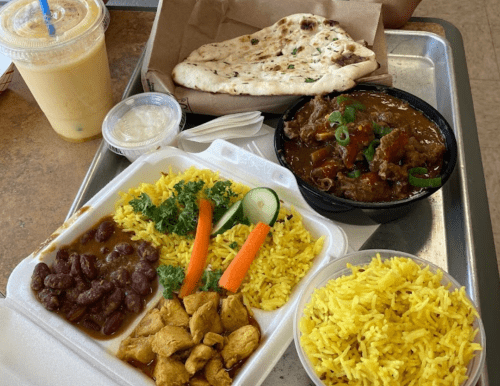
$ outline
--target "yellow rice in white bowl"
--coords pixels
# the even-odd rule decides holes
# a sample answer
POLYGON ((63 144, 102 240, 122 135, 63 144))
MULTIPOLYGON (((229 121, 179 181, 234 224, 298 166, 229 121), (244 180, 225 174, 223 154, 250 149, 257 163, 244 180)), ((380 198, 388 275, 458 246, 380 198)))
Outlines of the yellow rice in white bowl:
POLYGON ((296 343, 299 356, 309 375, 317 385, 386 385, 390 386, 417 385, 474 385, 478 378, 485 359, 484 330, 477 311, 461 286, 449 275, 430 263, 407 254, 391 251, 381 251, 382 257, 374 251, 362 251, 347 256, 326 266, 308 284, 299 302, 294 326, 296 343))
MULTIPOLYGON (((273 237, 268 237, 251 266, 240 289, 248 305, 260 309, 270 311, 279 308, 287 302, 294 287, 306 274, 311 267, 316 256, 322 251, 325 237, 314 239, 302 222, 302 216, 293 208, 287 208, 282 205, 277 220, 270 232, 273 237)), ((184 171, 176 173, 171 170, 153 184, 144 183, 126 192, 121 192, 119 201, 115 205, 114 221, 127 231, 135 231, 134 239, 147 240, 160 249, 160 264, 188 267, 194 238, 190 237, 160 233, 151 221, 145 220, 141 213, 135 213, 128 202, 144 193, 148 194, 154 204, 158 205, 175 192, 174 186, 183 179, 185 182, 201 180, 205 182, 204 189, 212 187, 218 180, 224 180, 218 173, 205 169, 202 170, 192 167, 184 171)), ((249 226, 240 224, 211 239, 207 263, 213 270, 226 269, 255 225, 249 226)), ((232 198, 232 202, 242 199, 250 189, 248 186, 232 181, 231 189, 238 195, 232 198)))

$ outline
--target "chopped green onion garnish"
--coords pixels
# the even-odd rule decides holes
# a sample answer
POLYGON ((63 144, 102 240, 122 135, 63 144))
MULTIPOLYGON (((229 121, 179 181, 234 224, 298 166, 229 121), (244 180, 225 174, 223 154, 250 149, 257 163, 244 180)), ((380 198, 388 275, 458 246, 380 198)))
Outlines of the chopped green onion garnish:
POLYGON ((348 145, 350 141, 349 134, 347 127, 345 125, 341 125, 336 129, 335 134, 336 139, 339 144, 343 146, 347 146, 348 145), (342 135, 344 135, 344 138, 342 138, 342 135))
POLYGON ((429 178, 420 178, 415 176, 416 173, 420 175, 428 173, 427 169, 423 167, 417 167, 409 170, 408 172, 409 182, 412 186, 425 188, 430 187, 436 188, 441 186, 442 182, 441 177, 429 178))
POLYGON ((345 108, 343 116, 345 122, 347 123, 354 122, 356 117, 356 109, 350 105, 345 108))
POLYGON ((254 45, 258 44, 259 42, 259 40, 255 38, 253 39, 251 39, 251 44, 254 45))
POLYGON ((339 104, 346 101, 350 100, 350 98, 346 96, 342 95, 341 95, 337 97, 337 103, 339 104))
POLYGON ((320 48, 316 48, 319 53, 321 53, 321 49, 320 48))
POLYGON ((372 123, 374 132, 377 136, 382 137, 390 133, 393 130, 389 127, 385 127, 381 126, 375 122, 373 121, 372 123))
POLYGON ((342 121, 342 116, 340 112, 341 111, 335 111, 331 113, 328 119, 329 122, 334 123, 334 122, 341 123, 342 121))
POLYGON ((297 48, 294 48, 292 51, 292 55, 296 55, 297 53, 297 48))
POLYGON ((372 141, 371 142, 367 148, 363 151, 363 153, 367 161, 370 162, 373 160, 375 153, 375 147, 379 145, 380 144, 380 140, 376 139, 372 141))
POLYGON ((290 65, 286 68, 290 69, 294 69, 295 68, 293 64, 290 65))
POLYGON ((306 83, 310 83, 315 82, 319 79, 307 78, 305 80, 306 83))
POLYGON ((346 175, 350 178, 356 178, 360 177, 361 173, 361 171, 359 170, 355 170, 350 172, 346 175))

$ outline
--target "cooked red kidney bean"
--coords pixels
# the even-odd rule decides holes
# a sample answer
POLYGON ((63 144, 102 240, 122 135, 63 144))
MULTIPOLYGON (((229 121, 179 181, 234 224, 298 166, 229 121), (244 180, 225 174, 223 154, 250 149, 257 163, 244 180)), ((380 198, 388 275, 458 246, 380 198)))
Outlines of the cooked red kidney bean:
POLYGON ((111 221, 103 221, 98 227, 95 236, 96 241, 100 242, 104 242, 108 240, 112 235, 115 229, 114 223, 111 221))
POLYGON ((106 293, 111 291, 114 289, 114 285, 110 282, 109 281, 104 279, 99 279, 101 280, 93 280, 91 284, 92 288, 95 288, 103 291, 103 293, 106 293))
POLYGON ((109 317, 104 324, 102 329, 102 333, 106 335, 111 335, 117 331, 123 322, 123 321, 125 317, 124 313, 119 311, 116 311, 110 316, 109 317))
POLYGON ((98 272, 96 264, 97 259, 95 255, 89 254, 84 254, 80 256, 81 269, 82 271, 85 276, 90 280, 97 278, 98 272))
POLYGON ((45 288, 39 292, 39 298, 43 306, 47 309, 51 311, 53 311, 57 310, 60 306, 60 301, 56 293, 50 289, 49 288, 45 288))
POLYGON ((104 294, 104 291, 100 288, 95 288, 93 287, 79 294, 77 298, 77 303, 80 305, 89 305, 94 303, 101 299, 104 294))
POLYGON ((143 298, 133 290, 129 290, 126 295, 125 298, 125 303, 126 307, 130 312, 134 313, 138 313, 142 310, 143 304, 143 298))
POLYGON ((80 261, 80 256, 78 253, 74 252, 70 255, 69 259, 70 267, 71 265, 70 271, 70 275, 74 277, 80 277, 82 274, 81 266, 80 261))
POLYGON ((111 273, 110 278, 111 282, 116 286, 124 288, 125 287, 130 284, 130 274, 126 268, 120 267, 115 271, 111 273))
POLYGON ((71 269, 71 265, 68 260, 65 260, 61 258, 57 258, 52 266, 52 269, 53 273, 60 274, 69 274, 71 269))
POLYGON ((112 252, 107 255, 105 260, 106 260, 107 263, 111 263, 115 261, 120 258, 121 255, 120 254, 118 251, 113 250, 112 252))
POLYGON ((81 306, 75 305, 73 307, 69 309, 66 313, 66 317, 68 321, 74 323, 81 319, 86 313, 87 309, 85 306, 81 306))
POLYGON ((101 326, 93 321, 89 319, 84 319, 81 323, 82 326, 90 330, 96 331, 100 331, 101 330, 101 326))
POLYGON ((159 254, 157 249, 153 247, 150 243, 144 241, 139 245, 138 250, 138 252, 139 256, 153 263, 157 261, 159 258, 159 254))
POLYGON ((104 315, 108 316, 110 315, 121 306, 125 296, 123 289, 119 288, 115 288, 115 290, 108 296, 104 299, 103 312, 104 315))
POLYGON ((115 225, 110 215, 104 218, 92 228, 72 243, 58 249, 53 265, 41 264, 36 266, 33 272, 30 284, 41 302, 48 310, 56 312, 81 328, 90 335, 101 339, 113 334, 125 324, 124 320, 130 320, 143 309, 146 299, 152 292, 152 286, 157 285, 152 281, 156 276, 156 262, 158 258, 158 251, 147 242, 135 241, 131 240, 132 234, 115 225))
POLYGON ((134 250, 133 246, 126 242, 122 242, 117 244, 116 243, 115 250, 116 251, 122 255, 131 255, 134 251, 134 250))
POLYGON ((152 281, 156 276, 156 271, 148 261, 144 259, 141 259, 136 266, 135 270, 141 273, 145 276, 146 276, 149 281, 152 281))
POLYGON ((90 241, 94 238, 97 231, 96 229, 91 229, 82 235, 80 239, 80 243, 83 245, 87 244, 90 241))
POLYGON ((32 275, 31 282, 31 288, 36 291, 42 290, 44 287, 44 281, 46 276, 52 273, 50 269, 46 263, 40 262, 35 267, 32 275))
POLYGON ((132 289, 140 295, 144 296, 150 293, 151 287, 147 278, 143 273, 136 271, 134 271, 131 276, 131 285, 132 289))
POLYGON ((67 289, 71 287, 74 283, 74 280, 72 276, 68 274, 58 273, 54 274, 50 274, 45 277, 44 284, 47 287, 53 289, 67 289))

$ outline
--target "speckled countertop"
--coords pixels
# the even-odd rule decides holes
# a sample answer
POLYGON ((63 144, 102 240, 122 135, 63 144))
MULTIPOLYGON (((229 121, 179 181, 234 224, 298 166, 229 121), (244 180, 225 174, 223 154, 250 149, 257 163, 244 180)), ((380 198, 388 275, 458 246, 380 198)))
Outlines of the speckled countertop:
MULTIPOLYGON (((62 224, 74 199, 96 151, 101 143, 100 139, 78 144, 66 142, 55 133, 34 99, 19 73, 15 70, 13 79, 8 89, 0 95, 0 234, 0 292, 5 294, 8 277, 16 265, 33 251, 55 230, 62 224)), ((111 10, 111 21, 106 34, 106 41, 111 73, 114 100, 118 103, 149 37, 156 12, 111 10)))

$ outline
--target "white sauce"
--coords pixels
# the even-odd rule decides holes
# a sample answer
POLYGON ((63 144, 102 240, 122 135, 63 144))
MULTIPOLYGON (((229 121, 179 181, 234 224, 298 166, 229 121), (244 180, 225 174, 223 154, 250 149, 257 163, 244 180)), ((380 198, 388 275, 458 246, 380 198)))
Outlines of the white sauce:
POLYGON ((117 141, 122 143, 125 147, 132 147, 139 142, 144 142, 154 138, 163 133, 169 131, 172 124, 172 111, 164 106, 148 105, 135 106, 121 117, 114 127, 113 133, 117 141))

